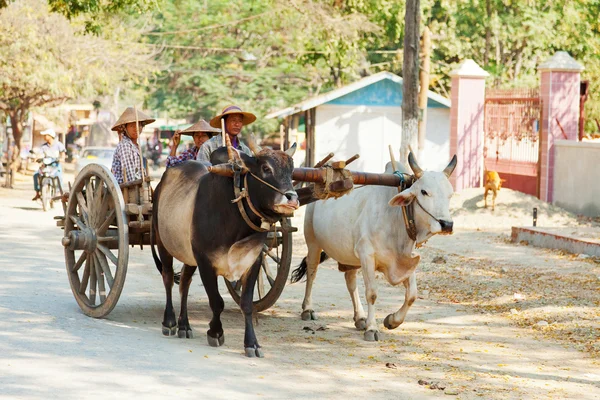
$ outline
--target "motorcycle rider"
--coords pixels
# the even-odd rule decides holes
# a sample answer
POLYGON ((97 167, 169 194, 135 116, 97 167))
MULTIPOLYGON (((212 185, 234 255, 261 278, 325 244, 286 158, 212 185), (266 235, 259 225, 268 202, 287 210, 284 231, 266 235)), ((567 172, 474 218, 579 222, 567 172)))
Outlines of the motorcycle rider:
MULTIPOLYGON (((40 134, 44 136, 45 143, 40 147, 44 157, 50 157, 58 159, 59 161, 57 168, 57 174, 62 188, 62 163, 65 161, 66 149, 63 143, 56 139, 56 132, 51 128, 40 132, 40 134)), ((35 201, 41 198, 40 180, 39 179, 40 174, 39 170, 33 175, 34 185, 34 189, 36 192, 36 196, 31 200, 35 201)))

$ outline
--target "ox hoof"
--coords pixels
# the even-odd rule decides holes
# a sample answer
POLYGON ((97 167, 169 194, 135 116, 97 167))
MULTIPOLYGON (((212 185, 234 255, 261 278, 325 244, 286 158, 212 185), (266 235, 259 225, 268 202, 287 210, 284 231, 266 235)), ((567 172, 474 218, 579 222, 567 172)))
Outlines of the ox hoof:
POLYGON ((211 335, 207 333, 207 338, 208 344, 212 347, 219 347, 223 345, 224 343, 224 334, 221 333, 220 335, 216 337, 212 337, 211 335))
POLYGON ((181 338, 185 338, 192 339, 193 337, 193 333, 191 329, 180 329, 178 332, 178 337, 181 338))
POLYGON ((302 320, 306 321, 311 320, 316 320, 318 319, 316 313, 315 314, 314 310, 304 310, 301 315, 302 320))
POLYGON ((364 333, 364 340, 367 341, 379 341, 379 332, 376 330, 369 330, 364 333))
POLYGON ((172 327, 168 327, 164 325, 162 325, 162 334, 165 336, 175 336, 177 333, 177 327, 176 325, 172 327))
POLYGON ((390 329, 394 329, 398 327, 398 325, 392 325, 391 322, 390 322, 393 316, 394 315, 390 314, 384 319, 383 323, 386 328, 392 330, 390 329))
POLYGON ((245 349, 245 353, 246 357, 253 358, 255 357, 262 358, 264 357, 264 354, 261 348, 259 347, 256 348, 252 347, 246 347, 245 349))
POLYGON ((367 326, 366 320, 365 318, 361 318, 356 321, 355 322, 355 326, 357 330, 365 330, 367 326))

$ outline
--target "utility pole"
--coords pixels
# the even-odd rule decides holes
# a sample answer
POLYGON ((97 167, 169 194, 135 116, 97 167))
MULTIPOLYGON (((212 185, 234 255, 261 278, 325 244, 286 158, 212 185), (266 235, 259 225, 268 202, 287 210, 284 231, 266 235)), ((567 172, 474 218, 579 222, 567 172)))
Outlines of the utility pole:
POLYGON ((407 161, 409 152, 409 145, 413 150, 418 148, 418 130, 419 110, 418 106, 419 72, 419 41, 420 37, 419 33, 420 17, 420 0, 407 0, 405 14, 404 56, 403 63, 403 90, 402 113, 402 140, 400 150, 400 160, 404 165, 408 165, 407 161))
POLYGON ((425 27, 422 38, 422 65, 420 71, 420 82, 419 101, 420 115, 418 127, 418 157, 422 156, 424 150, 426 133, 427 112, 428 92, 430 77, 431 37, 430 39, 431 33, 428 27, 425 27))

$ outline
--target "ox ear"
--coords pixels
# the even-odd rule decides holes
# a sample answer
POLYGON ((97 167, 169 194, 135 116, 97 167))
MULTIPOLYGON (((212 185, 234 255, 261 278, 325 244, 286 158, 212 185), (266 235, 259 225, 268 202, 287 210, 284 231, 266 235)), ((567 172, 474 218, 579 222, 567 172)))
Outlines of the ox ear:
POLYGON ((396 195, 390 200, 388 204, 391 206, 407 206, 411 204, 415 198, 416 197, 414 193, 412 192, 410 188, 401 192, 396 195))
POLYGON ((285 149, 285 153, 291 157, 293 157, 296 151, 297 147, 296 143, 294 143, 291 147, 286 150, 285 149))

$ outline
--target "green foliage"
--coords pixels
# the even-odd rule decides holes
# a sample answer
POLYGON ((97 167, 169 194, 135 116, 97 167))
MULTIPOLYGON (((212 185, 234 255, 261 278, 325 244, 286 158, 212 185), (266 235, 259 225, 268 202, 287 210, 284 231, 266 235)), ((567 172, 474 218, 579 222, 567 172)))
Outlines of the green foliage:
POLYGON ((84 17, 85 29, 88 33, 100 34, 103 24, 114 15, 122 13, 129 14, 142 14, 152 9, 156 6, 157 2, 153 0, 52 0, 48 0, 51 10, 62 14, 70 20, 80 16, 84 17))
MULTIPOLYGON (((131 37, 131 31, 123 24, 112 26, 107 23, 105 36, 91 36, 83 34, 83 29, 72 24, 62 15, 50 12, 47 3, 43 0, 23 0, 11 4, 0 11, 0 62, 0 109, 16 120, 22 121, 31 108, 55 103, 71 98, 77 98, 112 92, 117 85, 125 86, 134 82, 143 83, 155 63, 152 59, 154 54, 144 47, 123 42, 123 37, 131 37)), ((20 140, 20 132, 13 130, 16 143, 20 140)))
POLYGON ((319 81, 317 70, 310 66, 303 66, 297 62, 297 42, 290 34, 294 21, 289 18, 289 14, 272 1, 211 1, 207 11, 202 2, 191 0, 179 0, 165 3, 152 19, 155 25, 147 38, 146 42, 165 47, 161 56, 168 65, 153 84, 148 87, 147 107, 165 111, 172 117, 210 118, 228 104, 237 104, 249 111, 256 113, 260 118, 250 128, 261 133, 270 132, 277 129, 277 122, 261 118, 268 112, 301 100, 319 81))

